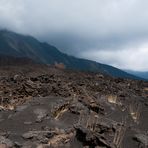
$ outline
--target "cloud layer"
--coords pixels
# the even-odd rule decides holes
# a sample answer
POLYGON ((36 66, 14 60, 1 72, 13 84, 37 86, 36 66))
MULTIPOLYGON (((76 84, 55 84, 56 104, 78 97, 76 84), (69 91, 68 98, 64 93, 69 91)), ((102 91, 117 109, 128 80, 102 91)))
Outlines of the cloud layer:
POLYGON ((46 41, 56 46, 61 50, 68 53, 73 55, 90 59, 94 60, 115 66, 120 68, 127 69, 146 71, 148 71, 148 42, 148 1, 146 0, 74 0, 28 0, 0 0, 0 28, 5 28, 21 33, 33 35, 42 41, 46 41))

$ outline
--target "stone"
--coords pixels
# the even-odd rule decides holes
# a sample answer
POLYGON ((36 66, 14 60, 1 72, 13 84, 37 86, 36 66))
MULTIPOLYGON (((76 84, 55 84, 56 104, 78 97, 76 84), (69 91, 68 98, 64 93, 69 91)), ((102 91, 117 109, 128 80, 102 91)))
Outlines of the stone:
POLYGON ((0 136, 0 144, 6 144, 6 146, 11 147, 13 147, 14 143, 10 140, 9 139, 4 137, 5 136, 0 136))
POLYGON ((47 115, 47 110, 38 108, 39 109, 35 109, 34 112, 37 116, 36 122, 41 122, 47 115))
POLYGON ((148 145, 148 135, 142 134, 136 134, 134 138, 135 140, 141 143, 145 146, 147 147, 148 145))

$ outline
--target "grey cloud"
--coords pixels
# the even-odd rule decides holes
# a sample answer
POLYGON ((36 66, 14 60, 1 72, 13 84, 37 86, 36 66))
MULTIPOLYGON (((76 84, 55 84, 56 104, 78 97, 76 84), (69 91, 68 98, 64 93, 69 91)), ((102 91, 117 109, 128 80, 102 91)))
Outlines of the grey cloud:
POLYGON ((0 0, 0 28, 6 28, 20 33, 29 34, 34 36, 42 41, 46 41, 56 46, 61 50, 68 53, 76 56, 83 57, 113 65, 118 67, 124 68, 128 68, 136 70, 148 70, 148 65, 146 60, 148 55, 148 52, 144 52, 144 55, 142 49, 146 44, 148 40, 148 0, 74 0, 28 0, 0 0), (139 56, 143 55, 142 62, 136 63, 138 54, 139 56), (120 52, 125 56, 129 54, 134 55, 125 58, 121 58, 120 52))

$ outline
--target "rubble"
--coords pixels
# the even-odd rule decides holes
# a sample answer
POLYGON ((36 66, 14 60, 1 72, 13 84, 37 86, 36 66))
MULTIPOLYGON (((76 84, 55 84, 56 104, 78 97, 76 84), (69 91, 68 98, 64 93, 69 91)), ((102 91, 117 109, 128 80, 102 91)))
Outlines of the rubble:
POLYGON ((13 147, 14 145, 14 143, 10 140, 7 138, 3 136, 0 136, 0 145, 4 147, 4 148, 7 147, 5 148, 9 147, 13 147))
POLYGON ((0 78, 0 147, 32 148, 44 148, 52 147, 58 148, 62 147, 73 148, 88 148, 118 148, 123 147, 127 148, 131 147, 138 148, 136 143, 140 143, 143 146, 147 147, 147 134, 139 134, 133 135, 139 131, 148 131, 147 125, 148 121, 147 118, 148 110, 147 103, 148 98, 147 93, 148 83, 143 81, 130 80, 126 79, 114 78, 100 74, 81 72, 77 72, 69 70, 50 67, 48 68, 42 69, 26 70, 23 66, 23 72, 21 68, 13 71, 12 69, 0 78), (4 133, 10 133, 8 134, 2 134, 4 133))
POLYGON ((148 135, 144 134, 136 134, 134 138, 134 139, 140 143, 142 143, 140 144, 144 146, 142 147, 148 147, 148 135))

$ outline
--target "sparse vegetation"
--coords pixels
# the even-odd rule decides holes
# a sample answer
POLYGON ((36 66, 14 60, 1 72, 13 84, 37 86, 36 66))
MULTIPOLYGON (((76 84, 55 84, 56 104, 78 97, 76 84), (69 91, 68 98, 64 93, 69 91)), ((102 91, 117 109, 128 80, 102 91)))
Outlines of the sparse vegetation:
POLYGON ((64 112, 68 111, 68 109, 69 103, 66 103, 62 105, 54 108, 52 112, 55 119, 57 120, 64 112))
POLYGON ((138 123, 139 121, 141 109, 141 104, 135 101, 136 102, 131 103, 129 106, 129 112, 131 116, 134 121, 134 122, 138 123))
POLYGON ((113 104, 117 104, 117 99, 118 99, 116 95, 108 95, 107 98, 108 102, 113 104))
POLYGON ((117 148, 121 148, 122 146, 122 142, 125 135, 126 129, 126 119, 125 119, 119 124, 121 125, 117 128, 116 129, 115 135, 114 136, 113 143, 116 147, 117 148))

